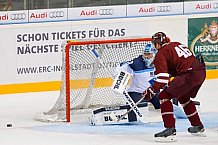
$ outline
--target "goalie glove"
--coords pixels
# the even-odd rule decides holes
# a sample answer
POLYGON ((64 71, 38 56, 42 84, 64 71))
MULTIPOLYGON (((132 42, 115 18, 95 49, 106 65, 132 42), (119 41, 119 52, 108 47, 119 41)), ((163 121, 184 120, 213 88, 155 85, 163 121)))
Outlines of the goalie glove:
POLYGON ((142 98, 143 96, 146 101, 150 101, 155 95, 156 93, 152 87, 150 87, 142 93, 142 98))

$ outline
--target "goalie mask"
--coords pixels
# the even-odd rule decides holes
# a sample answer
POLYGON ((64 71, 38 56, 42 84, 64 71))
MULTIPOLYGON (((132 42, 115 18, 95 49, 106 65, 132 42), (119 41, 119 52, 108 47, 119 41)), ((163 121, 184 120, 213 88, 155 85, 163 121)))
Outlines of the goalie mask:
POLYGON ((151 44, 146 44, 145 49, 144 47, 143 56, 142 54, 146 67, 149 68, 153 68, 154 66, 154 64, 153 63, 156 52, 155 48, 153 48, 151 44))

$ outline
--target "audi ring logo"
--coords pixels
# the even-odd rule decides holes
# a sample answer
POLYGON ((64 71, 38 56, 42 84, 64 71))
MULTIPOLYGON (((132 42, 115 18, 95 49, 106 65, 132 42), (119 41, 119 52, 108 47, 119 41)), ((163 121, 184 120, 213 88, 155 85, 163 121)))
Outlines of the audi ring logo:
POLYGON ((49 17, 52 18, 59 18, 64 17, 64 11, 53 11, 49 13, 49 17))
POLYGON ((100 9, 99 11, 99 15, 113 15, 114 11, 114 9, 100 9))
POLYGON ((11 20, 22 20, 26 19, 26 14, 24 13, 13 13, 15 14, 11 14, 11 20))
POLYGON ((171 10, 171 6, 158 6, 157 8, 157 12, 170 12, 171 10))
POLYGON ((214 3, 214 9, 218 9, 218 3, 214 3))

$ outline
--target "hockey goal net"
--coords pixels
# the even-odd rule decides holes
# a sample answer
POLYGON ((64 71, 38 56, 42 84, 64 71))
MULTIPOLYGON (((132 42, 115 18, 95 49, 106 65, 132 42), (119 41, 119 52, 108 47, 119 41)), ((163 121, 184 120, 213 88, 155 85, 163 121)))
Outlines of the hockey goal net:
POLYGON ((90 112, 94 109, 99 107, 110 106, 114 106, 126 104, 126 100, 123 96, 116 93, 110 88, 114 79, 112 75, 114 68, 122 62, 129 61, 137 57, 142 54, 146 43, 150 43, 151 38, 124 38, 126 39, 106 40, 100 40, 78 41, 80 40, 72 41, 67 41, 63 48, 62 63, 62 76, 60 94, 54 106, 48 112, 38 113, 35 117, 35 119, 41 121, 54 122, 65 121, 70 122, 70 115, 75 114, 86 112, 90 112))

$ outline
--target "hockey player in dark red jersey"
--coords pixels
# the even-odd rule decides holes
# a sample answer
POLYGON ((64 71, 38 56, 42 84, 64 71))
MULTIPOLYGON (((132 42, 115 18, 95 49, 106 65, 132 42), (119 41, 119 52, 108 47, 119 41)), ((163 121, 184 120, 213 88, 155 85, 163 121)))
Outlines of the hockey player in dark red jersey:
POLYGON ((152 37, 152 42, 158 51, 155 57, 154 62, 156 79, 154 83, 151 87, 144 91, 144 97, 149 101, 155 94, 160 91, 159 98, 161 106, 161 113, 164 124, 165 130, 154 135, 156 141, 176 141, 176 133, 175 120, 173 112, 173 108, 171 100, 172 98, 176 98, 182 106, 186 115, 190 122, 191 126, 187 129, 191 134, 196 135, 202 134, 204 132, 204 128, 197 111, 194 102, 190 99, 196 97, 197 93, 205 79, 206 75, 205 65, 202 58, 198 59, 194 56, 190 50, 184 45, 178 42, 168 42, 166 35, 162 32, 156 32, 152 37), (174 78, 169 84, 170 77, 174 77, 174 78))

